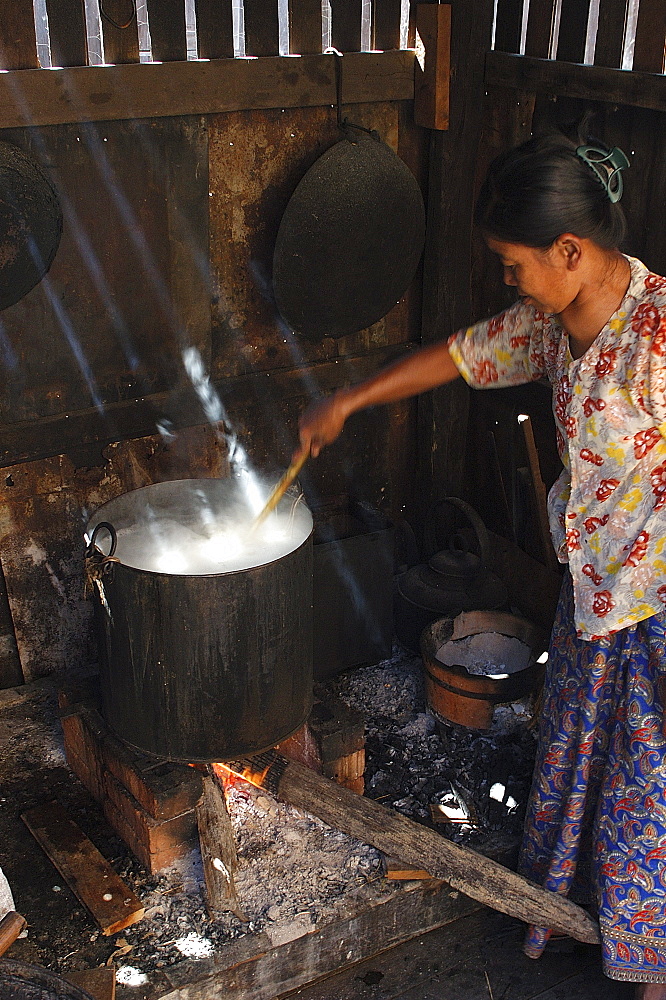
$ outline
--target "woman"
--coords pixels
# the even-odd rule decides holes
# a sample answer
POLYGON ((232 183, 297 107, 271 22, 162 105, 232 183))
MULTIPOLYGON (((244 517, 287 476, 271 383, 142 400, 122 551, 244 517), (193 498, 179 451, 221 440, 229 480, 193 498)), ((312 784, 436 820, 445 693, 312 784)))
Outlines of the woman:
MULTIPOLYGON (((619 203, 626 157, 620 150, 573 143, 560 135, 535 138, 495 160, 482 189, 475 216, 489 246, 501 259, 505 282, 516 287, 519 301, 502 314, 457 333, 310 407, 301 420, 301 446, 315 455, 338 436, 348 416, 362 408, 419 394, 462 375, 474 387, 506 386, 546 377, 552 382, 558 448, 565 469, 548 497, 551 529, 559 560, 568 564, 552 637, 538 753, 520 864, 521 871, 549 889, 579 898, 586 887, 598 912, 603 942, 604 971, 610 978, 635 982, 640 1000, 666 1000, 666 747, 658 685, 666 666, 666 281, 618 250, 626 229, 619 203)), ((540 956, 550 932, 544 928, 529 928, 525 949, 532 958, 540 956)))

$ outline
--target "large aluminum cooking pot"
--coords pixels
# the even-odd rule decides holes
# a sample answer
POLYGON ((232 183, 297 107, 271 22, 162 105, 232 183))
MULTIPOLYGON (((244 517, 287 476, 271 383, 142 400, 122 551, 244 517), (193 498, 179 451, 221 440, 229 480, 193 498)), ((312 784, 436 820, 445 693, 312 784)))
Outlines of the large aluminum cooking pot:
POLYGON ((242 505, 236 479, 167 482, 148 486, 120 496, 99 508, 88 524, 88 579, 92 582, 101 641, 101 686, 104 717, 114 732, 129 745, 162 758, 181 761, 222 761, 263 751, 295 732, 308 716, 312 702, 312 517, 306 507, 287 494, 266 524, 267 534, 251 537, 250 556, 231 552, 234 535, 223 533, 242 505), (205 554, 217 544, 220 567, 213 569, 197 557, 198 548, 205 554), (280 520, 285 538, 275 540, 270 533, 280 520))

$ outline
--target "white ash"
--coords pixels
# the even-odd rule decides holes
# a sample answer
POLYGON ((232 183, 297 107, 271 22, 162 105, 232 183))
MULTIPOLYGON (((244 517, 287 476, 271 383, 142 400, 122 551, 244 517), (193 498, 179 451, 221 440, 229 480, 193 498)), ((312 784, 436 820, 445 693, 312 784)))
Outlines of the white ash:
POLYGON ((459 665, 465 668, 469 674, 489 676, 513 674, 524 669, 529 665, 532 655, 529 646, 513 636, 507 636, 494 632, 488 632, 468 636, 464 638, 446 642, 436 651, 435 658, 441 663, 451 666, 459 665))

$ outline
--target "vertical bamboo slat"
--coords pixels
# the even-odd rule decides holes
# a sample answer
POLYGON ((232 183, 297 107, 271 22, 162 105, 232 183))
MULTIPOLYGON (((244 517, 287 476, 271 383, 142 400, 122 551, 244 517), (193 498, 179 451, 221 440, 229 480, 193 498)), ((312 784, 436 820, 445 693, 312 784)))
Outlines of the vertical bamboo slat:
POLYGON ((624 37, 628 4, 627 0, 600 0, 599 11, 599 17, 594 60, 596 65, 614 68, 621 68, 624 37))
POLYGON ((557 60, 581 64, 584 60, 587 37, 587 30, 589 14, 589 0, 562 0, 561 14, 557 52, 557 60))
POLYGON ((7 70, 17 69, 38 68, 39 64, 37 53, 33 5, 32 0, 11 0, 10 4, 5 4, 0 21, 0 69, 7 70))
POLYGON ((322 5, 321 0, 289 0, 289 24, 290 52, 296 54, 322 53, 322 5))
POLYGON ((550 53, 555 10, 555 0, 530 0, 526 38, 525 55, 540 58, 548 58, 550 53))
POLYGON ((372 49, 391 50, 400 48, 400 34, 401 0, 374 0, 372 19, 372 49))
POLYGON ((151 38, 153 60, 161 62, 187 60, 186 36, 185 9, 184 0, 146 0, 148 21, 151 38))
POLYGON ((233 57, 234 53, 232 11, 232 0, 195 0, 195 6, 197 30, 198 52, 199 57, 209 59, 233 57))
POLYGON ((639 71, 659 73, 663 72, 664 64, 664 51, 666 35, 666 3, 662 0, 641 0, 638 13, 634 51, 633 69, 639 71))
POLYGON ((83 0, 46 0, 52 65, 59 67, 81 66, 87 64, 87 36, 83 0))
POLYGON ((269 56, 279 54, 279 38, 278 7, 277 0, 244 0, 245 44, 246 54, 252 56, 269 56))
POLYGON ((360 52, 361 39, 362 0, 331 0, 332 24, 331 40, 333 46, 342 52, 360 52))
POLYGON ((498 0, 497 5, 495 43, 495 50, 513 53, 519 53, 523 8, 523 0, 498 0))
POLYGON ((139 46, 137 22, 134 4, 131 0, 100 0, 100 10, 105 61, 108 63, 119 64, 135 63, 139 61, 139 46))

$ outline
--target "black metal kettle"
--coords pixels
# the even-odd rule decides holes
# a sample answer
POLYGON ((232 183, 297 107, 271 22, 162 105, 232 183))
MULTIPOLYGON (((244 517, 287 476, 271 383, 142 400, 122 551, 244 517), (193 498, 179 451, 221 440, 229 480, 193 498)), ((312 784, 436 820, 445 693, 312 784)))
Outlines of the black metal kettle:
POLYGON ((436 547, 434 527, 436 509, 443 504, 450 504, 463 512, 472 526, 476 539, 478 553, 471 551, 462 535, 456 532, 450 540, 448 548, 436 552, 426 562, 413 566, 400 575, 396 581, 394 608, 396 632, 399 640, 409 648, 418 651, 421 631, 434 621, 443 617, 455 617, 463 611, 494 609, 504 604, 507 598, 506 588, 500 579, 488 569, 489 553, 489 540, 485 525, 475 510, 466 502, 454 497, 447 497, 437 502, 431 510, 426 527, 426 552, 436 547))

